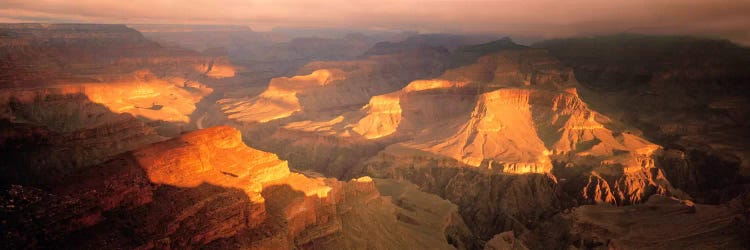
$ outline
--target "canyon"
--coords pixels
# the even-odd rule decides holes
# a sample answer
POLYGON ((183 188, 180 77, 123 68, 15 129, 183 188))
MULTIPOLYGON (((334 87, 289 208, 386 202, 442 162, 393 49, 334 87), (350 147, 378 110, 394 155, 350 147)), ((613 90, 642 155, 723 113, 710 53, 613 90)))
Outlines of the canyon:
POLYGON ((742 249, 748 247, 750 207, 747 126, 750 49, 724 41, 698 38, 627 35, 549 40, 525 46, 506 38, 466 35, 391 33, 347 34, 340 37, 292 37, 280 32, 259 32, 237 26, 53 24, 0 24, 0 185, 0 211, 3 248, 168 249, 613 249, 715 248, 742 249))

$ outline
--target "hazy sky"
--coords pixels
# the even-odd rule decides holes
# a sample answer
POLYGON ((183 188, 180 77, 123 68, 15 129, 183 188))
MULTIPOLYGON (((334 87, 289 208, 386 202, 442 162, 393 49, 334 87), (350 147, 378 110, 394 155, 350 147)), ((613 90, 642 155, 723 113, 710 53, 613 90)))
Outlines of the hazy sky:
POLYGON ((356 28, 434 32, 489 33, 523 36, 558 37, 587 34, 602 34, 628 32, 659 34, 686 34, 709 35, 727 38, 750 45, 750 0, 520 0, 379 0, 373 1, 351 0, 320 0, 316 1, 294 0, 0 0, 0 22, 74 22, 119 23, 220 24, 235 24, 248 25, 255 30, 267 30, 274 27, 317 27, 356 28))

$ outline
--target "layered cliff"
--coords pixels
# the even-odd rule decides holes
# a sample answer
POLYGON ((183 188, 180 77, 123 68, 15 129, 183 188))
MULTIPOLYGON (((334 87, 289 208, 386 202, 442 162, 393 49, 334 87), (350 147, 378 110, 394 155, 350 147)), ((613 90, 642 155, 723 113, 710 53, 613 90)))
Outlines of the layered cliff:
POLYGON ((604 203, 623 205, 645 202, 652 194, 683 195, 673 188, 654 160, 661 154, 660 147, 638 136, 638 131, 591 109, 578 93, 578 84, 571 70, 541 50, 530 49, 506 51, 479 58, 476 63, 449 70, 438 78, 414 81, 400 90, 371 98, 360 110, 347 112, 329 119, 292 122, 275 131, 271 137, 279 142, 268 147, 289 158, 296 167, 314 169, 330 175, 344 177, 365 174, 386 178, 406 179, 418 185, 421 189, 438 195, 458 205, 462 216, 471 226, 474 233, 486 241, 501 232, 512 230, 520 234, 531 233, 542 221, 575 204, 604 203), (488 187, 505 187, 497 192, 484 193, 488 187), (522 190, 536 190, 532 196, 522 190))
MULTIPOLYGON (((272 79, 266 91, 262 92, 259 96, 250 98, 246 100, 236 100, 230 99, 220 100, 219 104, 223 105, 222 110, 227 114, 229 119, 235 120, 241 122, 266 122, 291 116, 295 113, 304 110, 300 101, 300 96, 307 92, 332 84, 336 81, 346 80, 346 76, 344 72, 339 70, 329 70, 324 69, 317 70, 308 75, 276 78, 272 79)), ((303 102, 307 106, 315 104, 303 102)))
POLYGON ((747 122, 750 75, 744 66, 750 61, 750 50, 727 41, 683 36, 653 36, 624 34, 619 35, 543 41, 533 46, 547 49, 564 63, 574 69, 577 77, 585 88, 580 89, 588 104, 599 111, 643 130, 645 136, 674 152, 662 161, 667 176, 678 187, 687 191, 699 201, 716 203, 726 201, 737 195, 743 178, 748 175, 748 126, 747 122), (707 176, 714 181, 706 182, 695 180, 707 176))
POLYGON ((0 81, 0 109, 10 120, 48 126, 54 130, 67 131, 86 126, 88 122, 100 123, 108 118, 99 119, 100 110, 92 111, 83 106, 77 107, 78 102, 64 103, 71 96, 83 95, 94 103, 103 105, 113 114, 127 113, 139 118, 163 135, 171 136, 183 131, 203 98, 212 93, 213 89, 207 85, 234 81, 235 69, 226 57, 201 54, 193 51, 164 47, 143 37, 140 33, 123 25, 69 24, 1 24, 0 29, 3 39, 0 49, 4 59, 1 64, 3 77, 0 81))
POLYGON ((602 163, 644 167, 641 157, 647 162, 658 146, 629 133, 616 132, 611 129, 623 130, 623 126, 592 110, 581 100, 575 88, 575 79, 570 72, 538 50, 519 51, 515 50, 480 58, 477 63, 448 71, 439 78, 430 80, 417 80, 398 91, 373 97, 370 102, 358 111, 346 113, 327 121, 305 121, 289 123, 273 136, 283 138, 288 134, 316 134, 338 139, 332 140, 357 142, 361 144, 401 141, 401 146, 448 157, 474 167, 492 165, 501 171, 522 173, 526 172, 549 173, 553 167, 551 157, 556 160, 589 165, 598 165, 602 163))
POLYGON ((95 248, 177 248, 241 246, 252 249, 282 249, 332 247, 336 246, 354 248, 370 244, 375 236, 379 248, 407 247, 412 248, 436 247, 450 249, 449 240, 456 247, 464 248, 472 243, 472 234, 457 216, 455 206, 435 196, 422 193, 406 184, 384 180, 378 185, 369 176, 347 182, 290 172, 286 162, 280 160, 273 154, 253 149, 244 145, 239 131, 228 127, 215 127, 188 133, 126 153, 100 165, 84 169, 69 176, 59 176, 49 188, 39 189, 28 186, 10 186, 3 192, 3 214, 14 220, 3 222, 3 227, 12 230, 3 236, 5 246, 57 246, 95 248), (440 206, 412 206, 426 201, 440 206), (381 196, 379 189, 394 199, 381 196), (426 211, 432 211, 428 217, 421 214, 426 211))
POLYGON ((272 79, 267 89, 257 97, 226 98, 219 101, 220 108, 229 119, 241 123, 263 123, 291 116, 295 114, 306 115, 311 118, 321 113, 335 111, 340 112, 364 105, 373 96, 397 90, 413 79, 435 75, 443 69, 447 51, 431 48, 420 48, 396 54, 372 56, 362 60, 350 61, 321 61, 309 63, 300 69, 300 75, 292 77, 284 77, 272 79))
POLYGON ((227 71, 221 58, 209 57, 190 51, 165 48, 154 42, 146 39, 138 32, 123 25, 77 24, 1 24, 0 31, 4 39, 0 45, 0 51, 4 56, 0 86, 5 87, 34 87, 54 84, 87 81, 116 81, 120 74, 126 74, 147 68, 160 77, 171 76, 187 77, 215 71, 222 67, 222 73, 211 73, 214 75, 225 76, 227 71))

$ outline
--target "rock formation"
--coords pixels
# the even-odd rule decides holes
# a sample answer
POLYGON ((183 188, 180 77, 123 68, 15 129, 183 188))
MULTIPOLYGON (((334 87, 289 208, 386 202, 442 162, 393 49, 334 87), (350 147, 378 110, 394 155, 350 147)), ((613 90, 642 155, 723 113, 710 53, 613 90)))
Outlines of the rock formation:
POLYGON ((743 208, 742 201, 738 199, 727 205, 702 205, 661 196, 655 194, 645 203, 627 207, 615 207, 595 205, 587 205, 576 208, 569 217, 572 222, 572 235, 576 239, 573 245, 586 248, 603 247, 625 249, 704 248, 717 248, 740 249, 746 246, 748 240, 742 236, 747 234, 747 217, 740 212, 743 208))
POLYGON ((497 233, 509 230, 528 231, 538 225, 534 222, 550 216, 575 203, 607 203, 621 205, 644 202, 651 194, 684 195, 673 188, 655 163, 660 147, 630 132, 626 126, 590 109, 576 91, 577 83, 571 71, 543 51, 531 49, 523 50, 514 49, 483 57, 473 64, 449 70, 438 78, 414 81, 401 90, 374 97, 358 111, 348 112, 329 120, 291 122, 276 131, 272 137, 280 141, 280 148, 270 148, 290 157, 297 166, 343 177, 367 174, 385 178, 403 178, 417 184, 421 189, 438 195, 458 205, 463 216, 478 236, 488 240, 497 233), (473 193, 488 187, 505 187, 495 192, 473 193), (527 192, 512 190, 539 190, 536 196, 529 196, 527 192), (366 158, 371 155, 369 160, 358 162, 346 159, 366 158), (517 203, 503 203, 509 199, 521 200, 517 203), (323 167, 316 162, 334 162, 323 167), (334 160, 325 155, 339 155, 334 160))
POLYGON ((583 88, 579 88, 587 103, 601 112, 643 130, 645 136, 664 146, 673 153, 666 154, 661 160, 666 175, 677 187, 686 190, 698 201, 715 203, 724 202, 736 196, 742 179, 748 177, 747 122, 749 93, 748 86, 750 75, 744 66, 750 61, 750 50, 727 41, 677 36, 650 36, 625 34, 620 35, 544 41, 533 46, 547 49, 564 63, 573 68, 583 88), (710 176, 711 182, 695 180, 701 176, 710 176))
POLYGON ((747 73, 742 66, 750 62, 746 49, 722 41, 632 36, 545 41, 528 48, 505 39, 488 42, 484 36, 417 35, 398 41, 392 36, 350 34, 342 38, 289 38, 279 32, 256 32, 240 26, 140 25, 146 36, 124 25, 53 24, 0 24, 0 187, 0 248, 190 249, 482 249, 643 248, 742 248, 748 246, 747 143, 747 73))
POLYGON ((123 25, 51 24, 1 24, 0 31, 3 37, 0 50, 6 60, 2 60, 2 78, 0 85, 0 109, 3 117, 14 123, 29 123, 60 132, 71 132, 75 130, 92 128, 108 121, 112 116, 102 114, 113 113, 118 114, 127 113, 141 120, 162 136, 173 136, 192 127, 198 117, 193 114, 214 90, 207 85, 222 86, 235 81, 235 68, 225 56, 204 54, 183 49, 164 47, 143 37, 140 33, 123 25), (107 109, 86 110, 100 104, 107 109))
POLYGON ((420 48, 396 54, 372 56, 364 60, 350 61, 329 61, 311 62, 300 69, 301 75, 290 77, 283 77, 272 79, 267 89, 257 97, 226 98, 218 102, 222 110, 230 120, 242 123, 263 123, 291 116, 298 113, 307 114, 307 117, 316 117, 322 113, 334 111, 340 112, 363 105, 373 96, 393 91, 402 87, 411 80, 436 74, 442 70, 447 52, 432 48, 420 48))
POLYGON ((3 227, 12 230, 2 236, 7 247, 30 246, 58 246, 96 248, 152 248, 219 247, 240 246, 253 249, 276 249, 369 246, 379 248, 452 248, 448 240, 456 247, 463 248, 472 244, 472 234, 458 216, 454 205, 433 195, 422 193, 412 186, 387 180, 377 181, 365 177, 347 182, 290 172, 286 162, 280 160, 273 154, 253 149, 244 145, 239 131, 228 127, 214 127, 189 133, 126 153, 100 165, 84 169, 71 176, 56 179, 50 189, 42 190, 25 186, 10 186, 3 194, 3 213, 14 220, 3 222, 3 227), (381 196, 379 189, 391 198, 381 196), (362 238, 366 234, 374 238, 362 238))

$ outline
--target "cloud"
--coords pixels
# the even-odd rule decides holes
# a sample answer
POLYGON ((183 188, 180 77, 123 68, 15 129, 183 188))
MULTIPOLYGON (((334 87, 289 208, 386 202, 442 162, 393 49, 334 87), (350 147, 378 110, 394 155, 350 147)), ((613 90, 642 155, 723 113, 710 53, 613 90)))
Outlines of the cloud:
POLYGON ((530 0, 383 0, 376 1, 344 0, 313 1, 297 0, 75 0, 6 0, 0 7, 0 20, 83 22, 113 23, 228 24, 248 25, 256 29, 269 29, 273 27, 313 27, 368 28, 403 30, 417 30, 437 32, 494 33, 522 36, 557 37, 590 34, 630 32, 665 34, 690 34, 719 36, 750 43, 750 0, 632 0, 626 1, 604 0, 574 0, 570 1, 530 0))

